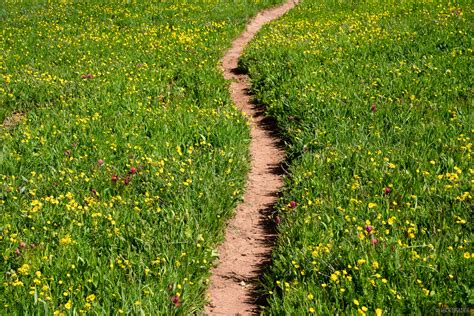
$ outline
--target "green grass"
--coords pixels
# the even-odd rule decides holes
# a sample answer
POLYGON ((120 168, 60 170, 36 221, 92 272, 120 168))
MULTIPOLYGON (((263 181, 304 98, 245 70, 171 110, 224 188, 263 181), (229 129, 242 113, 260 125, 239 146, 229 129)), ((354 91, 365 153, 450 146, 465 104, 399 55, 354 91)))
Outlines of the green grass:
POLYGON ((191 314, 201 311, 205 302, 208 272, 216 255, 215 246, 222 237, 224 222, 230 215, 241 193, 248 167, 248 128, 244 119, 231 103, 226 84, 219 70, 218 61, 232 40, 243 28, 247 19, 261 9, 281 1, 274 0, 252 1, 124 1, 120 3, 105 1, 6 1, 0 7, 0 122, 15 113, 21 113, 22 120, 18 125, 0 129, 0 314, 110 314, 114 313, 143 314, 191 314))
POLYGON ((265 286, 269 304, 267 314, 301 315, 305 313, 328 314, 428 314, 473 306, 472 188, 474 183, 472 154, 473 120, 473 9, 471 1, 399 1, 395 3, 383 1, 310 1, 306 0, 282 19, 264 28, 246 51, 240 66, 249 71, 257 100, 266 106, 268 114, 275 117, 288 144, 289 176, 278 209, 281 217, 280 234, 273 256, 273 263, 265 277, 265 286))

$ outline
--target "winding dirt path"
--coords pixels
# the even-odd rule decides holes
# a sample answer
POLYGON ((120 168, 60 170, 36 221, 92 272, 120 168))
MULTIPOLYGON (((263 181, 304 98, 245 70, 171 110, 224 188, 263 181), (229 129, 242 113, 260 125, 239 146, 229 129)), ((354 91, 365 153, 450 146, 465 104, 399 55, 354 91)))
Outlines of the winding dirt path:
POLYGON ((263 267, 270 257, 274 236, 273 229, 269 229, 269 216, 278 196, 278 192, 283 183, 280 174, 280 165, 284 157, 284 152, 279 145, 280 140, 274 135, 275 130, 274 125, 263 116, 263 110, 251 103, 251 97, 248 92, 250 86, 248 76, 237 72, 238 61, 244 48, 264 24, 280 17, 294 6, 299 1, 295 0, 290 0, 281 6, 264 10, 251 20, 246 29, 233 43, 231 49, 227 51, 221 62, 225 79, 231 80, 230 91, 233 101, 249 120, 251 127, 251 170, 248 176, 247 188, 243 198, 243 202, 238 206, 235 217, 228 223, 224 242, 219 249, 220 258, 217 267, 213 269, 208 292, 210 303, 206 306, 205 311, 208 315, 247 315, 258 314, 258 297, 254 294, 263 267))

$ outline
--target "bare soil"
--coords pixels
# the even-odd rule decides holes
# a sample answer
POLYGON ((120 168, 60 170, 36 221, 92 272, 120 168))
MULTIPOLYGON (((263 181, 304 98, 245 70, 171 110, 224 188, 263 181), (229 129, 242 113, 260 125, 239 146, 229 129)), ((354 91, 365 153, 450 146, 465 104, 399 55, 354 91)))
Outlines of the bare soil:
POLYGON ((236 39, 221 61, 222 68, 225 78, 232 81, 230 85, 230 91, 233 101, 249 120, 251 127, 251 168, 243 201, 237 208, 235 217, 228 223, 225 235, 225 240, 219 249, 219 263, 212 271, 208 293, 210 303, 206 306, 205 311, 207 315, 254 315, 259 313, 258 296, 255 292, 262 269, 269 261, 275 234, 271 226, 272 219, 271 215, 273 206, 277 199, 279 190, 282 185, 280 166, 284 157, 284 152, 275 133, 275 125, 263 115, 264 109, 252 103, 252 98, 249 94, 249 77, 238 72, 238 61, 244 48, 264 24, 280 17, 296 4, 297 0, 291 0, 280 6, 262 11, 247 24, 247 29, 236 39))
POLYGON ((5 118, 1 126, 6 129, 10 129, 17 125, 19 123, 20 123, 23 117, 23 114, 20 112, 16 112, 12 114, 12 115, 5 118))

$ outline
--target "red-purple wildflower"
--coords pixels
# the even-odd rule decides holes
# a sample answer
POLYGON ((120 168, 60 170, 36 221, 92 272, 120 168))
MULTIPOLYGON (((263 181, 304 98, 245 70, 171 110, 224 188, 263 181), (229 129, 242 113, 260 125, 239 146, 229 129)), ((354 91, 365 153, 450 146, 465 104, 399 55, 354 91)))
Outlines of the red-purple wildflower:
POLYGON ((275 216, 274 220, 276 225, 279 225, 281 222, 281 218, 279 216, 275 216))
POLYGON ((174 304, 177 309, 179 307, 181 303, 180 302, 180 297, 177 295, 175 295, 170 298, 172 303, 174 304))

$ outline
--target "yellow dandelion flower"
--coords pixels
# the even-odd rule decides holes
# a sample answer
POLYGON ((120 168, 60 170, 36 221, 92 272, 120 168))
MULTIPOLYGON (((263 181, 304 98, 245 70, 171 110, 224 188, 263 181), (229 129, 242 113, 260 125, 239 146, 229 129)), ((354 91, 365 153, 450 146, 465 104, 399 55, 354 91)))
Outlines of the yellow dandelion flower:
POLYGON ((29 273, 30 266, 27 264, 23 264, 19 269, 18 267, 18 272, 22 275, 28 275, 29 273))
POLYGON ((12 285, 15 287, 18 286, 24 286, 24 283, 22 281, 18 280, 17 280, 13 282, 12 281, 12 285))
POLYGON ((389 225, 393 225, 395 223, 396 219, 397 218, 393 216, 389 218, 387 222, 388 222, 389 225))
POLYGON ((86 301, 90 303, 91 302, 93 302, 96 298, 97 297, 93 294, 91 294, 86 297, 86 301))
POLYGON ((66 246, 72 244, 73 242, 72 237, 71 239, 70 235, 66 235, 66 236, 60 239, 59 241, 59 245, 64 246, 66 246))

